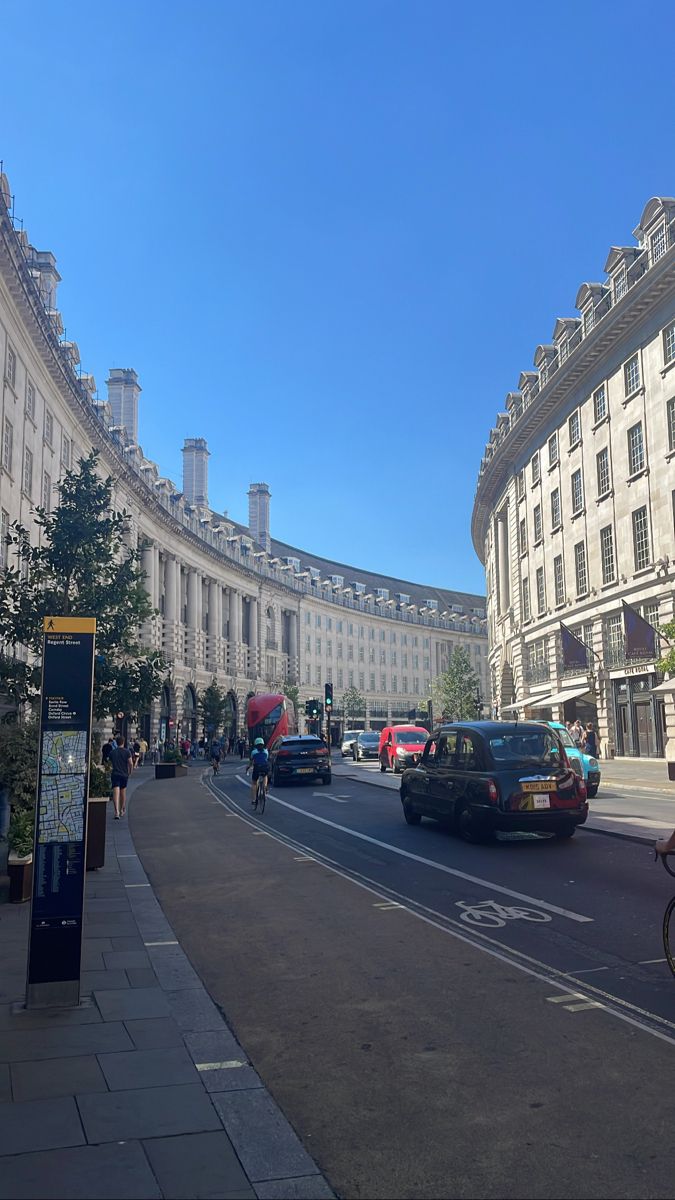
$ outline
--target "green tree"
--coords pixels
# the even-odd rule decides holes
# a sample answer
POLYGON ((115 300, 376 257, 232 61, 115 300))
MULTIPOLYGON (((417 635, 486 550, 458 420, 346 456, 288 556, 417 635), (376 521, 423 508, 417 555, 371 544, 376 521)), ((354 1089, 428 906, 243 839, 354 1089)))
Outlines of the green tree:
POLYGON ((297 722, 299 710, 299 686, 295 683, 285 678, 278 685, 279 691, 284 694, 287 699, 291 702, 294 710, 294 718, 297 722))
POLYGON ((112 478, 101 478, 98 472, 98 450, 92 450, 58 485, 59 502, 52 512, 36 507, 36 522, 41 531, 40 545, 31 545, 29 529, 14 521, 7 535, 8 567, 0 579, 0 644, 27 648, 28 660, 5 654, 0 660, 0 684, 16 702, 35 699, 40 691, 44 615, 94 616, 97 622, 94 691, 94 715, 98 719, 120 711, 131 717, 146 709, 160 692, 166 667, 160 652, 141 648, 138 628, 154 612, 146 592, 139 551, 124 544, 130 515, 112 509, 112 478))
POLYGON ((658 668, 661 672, 675 675, 675 620, 659 628, 659 632, 662 636, 669 644, 668 650, 659 663, 658 668))
POLYGON ((202 719, 204 732, 212 736, 217 734, 224 722, 225 714, 229 706, 229 698, 226 692, 220 688, 214 677, 206 689, 198 694, 197 701, 198 711, 202 719))
POLYGON ((343 715, 346 723, 350 717, 365 716, 365 699, 358 689, 352 686, 347 689, 344 694, 342 700, 343 715))
POLYGON ((477 713, 476 699, 479 680, 472 668, 468 652, 462 647, 455 647, 450 658, 448 669, 436 677, 431 685, 436 718, 463 720, 476 717, 477 713))

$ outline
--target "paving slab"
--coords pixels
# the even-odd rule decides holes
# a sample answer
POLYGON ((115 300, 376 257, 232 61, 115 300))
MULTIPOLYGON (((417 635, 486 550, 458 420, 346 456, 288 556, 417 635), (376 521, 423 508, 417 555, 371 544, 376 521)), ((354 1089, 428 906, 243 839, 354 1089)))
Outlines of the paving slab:
POLYGON ((150 968, 127 968, 126 973, 129 983, 132 988, 160 987, 160 983, 154 971, 150 968))
POLYGON ((101 1022, 82 1026, 32 1029, 0 1033, 0 1062, 36 1061, 42 1059, 65 1057, 87 1053, 101 1053, 127 1050, 133 1048, 130 1038, 121 1022, 101 1022))
POLYGON ((169 1003, 164 993, 158 988, 129 988, 125 990, 101 990, 93 992, 104 1021, 113 1021, 156 1016, 160 1017, 170 1015, 169 1003))
POLYGON ((255 1199, 255 1193, 246 1176, 226 1134, 221 1131, 149 1140, 143 1143, 146 1153, 166 1200, 182 1200, 186 1197, 202 1198, 228 1196, 255 1199))
MULTIPOLYGON (((4 1104, 0 1110, 0 1156, 21 1154, 34 1151, 81 1145, 86 1142, 76 1103, 73 1097, 68 1096, 55 1099, 38 1099, 20 1103, 4 1104)), ((0 1178, 4 1172, 4 1165, 0 1162, 0 1178)))
POLYGON ((0 1006, 0 1032, 14 1030, 18 1031, 31 1029, 65 1027, 87 1024, 100 1024, 102 1019, 97 1007, 88 1000, 76 1007, 60 1009, 26 1009, 23 1005, 7 1004, 0 1006))
POLYGON ((141 950, 145 947, 143 940, 137 932, 135 935, 130 935, 118 937, 114 937, 110 939, 112 951, 128 951, 141 950))
POLYGON ((170 1017, 151 1018, 128 1020, 124 1023, 134 1045, 139 1049, 147 1049, 167 1047, 177 1045, 183 1046, 183 1034, 174 1020, 170 1017))
POLYGON ((219 1117, 200 1083, 184 1085, 116 1091, 101 1095, 89 1094, 76 1097, 88 1143, 94 1143, 171 1136, 187 1133, 200 1132, 222 1128, 219 1117))
POLYGON ((87 917, 94 913, 107 913, 130 912, 130 901, 125 897, 111 897, 107 898, 86 897, 84 907, 87 917))
POLYGON ((0 1172, 0 1200, 74 1200, 155 1200, 161 1200, 162 1194, 139 1141, 128 1141, 120 1144, 106 1144, 24 1154, 4 1159, 0 1172))
POLYGON ((248 1176, 252 1182, 296 1176, 307 1176, 317 1173, 317 1168, 291 1127, 268 1093, 263 1088, 249 1091, 212 1094, 212 1100, 248 1176))
POLYGON ((149 1049, 101 1055, 98 1060, 110 1090, 118 1090, 147 1087, 156 1087, 199 1082, 200 1076, 185 1047, 176 1046, 153 1049, 149 1049))
POLYGON ((200 1064, 236 1060, 248 1060, 241 1046, 229 1029, 221 1018, 221 1028, 215 1031, 197 1032, 185 1034, 185 1044, 195 1064, 200 1064))
MULTIPOLYGON (((213 1064, 208 1064, 209 1069, 200 1069, 200 1076, 206 1089, 210 1093, 245 1090, 263 1087, 262 1082, 253 1067, 244 1060, 240 1065, 231 1065, 218 1067, 213 1064)), ((241 1060, 231 1060, 235 1063, 241 1060)), ((228 1060, 219 1060, 225 1062, 228 1060)))
POLYGON ((204 989, 186 989, 188 990, 170 991, 165 992, 171 1013, 178 1024, 185 1032, 206 1031, 221 1031, 223 1027, 223 1017, 204 989))
POLYGON ((89 993, 95 990, 101 990, 129 988, 130 984, 126 973, 122 970, 109 970, 103 969, 81 969, 81 994, 89 993))
POLYGON ((256 1184, 255 1193, 258 1200, 335 1200, 335 1194, 321 1175, 315 1175, 296 1178, 267 1181, 256 1184))
POLYGON ((150 958, 148 953, 144 948, 124 951, 111 950, 103 955, 104 962, 106 969, 121 969, 143 967, 150 967, 150 958))
POLYGON ((15 1102, 71 1095, 81 1092, 107 1092, 106 1081, 95 1055, 81 1055, 35 1062, 21 1062, 10 1065, 13 1097, 15 1102))
POLYGON ((203 990, 203 986, 200 979, 184 954, 178 947, 168 947, 159 952, 161 948, 151 951, 151 959, 153 968, 161 986, 166 990, 198 989, 203 990))

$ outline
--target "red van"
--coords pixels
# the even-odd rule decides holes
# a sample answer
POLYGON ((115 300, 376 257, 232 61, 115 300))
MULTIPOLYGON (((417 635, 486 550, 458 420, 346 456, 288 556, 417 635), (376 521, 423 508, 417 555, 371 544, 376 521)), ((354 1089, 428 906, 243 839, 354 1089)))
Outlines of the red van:
POLYGON ((378 756, 380 763, 380 770, 384 772, 390 767, 396 775, 407 767, 415 766, 421 757, 427 740, 429 736, 425 728, 407 724, 402 724, 383 729, 380 736, 378 756))

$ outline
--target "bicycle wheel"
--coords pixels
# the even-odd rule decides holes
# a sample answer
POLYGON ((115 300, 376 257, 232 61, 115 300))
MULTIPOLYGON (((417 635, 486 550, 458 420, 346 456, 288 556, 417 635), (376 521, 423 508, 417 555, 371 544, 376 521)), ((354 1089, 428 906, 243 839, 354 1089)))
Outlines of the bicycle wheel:
POLYGON ((675 960, 673 956, 673 950, 671 946, 675 947, 675 924, 673 927, 673 936, 671 944, 671 923, 675 909, 675 896, 673 896, 669 902, 665 911, 663 921, 663 942, 666 958, 671 971, 675 977, 675 960))
POLYGON ((478 910, 466 910, 460 914, 460 919, 468 924, 483 927, 497 928, 505 926, 506 922, 498 914, 486 911, 478 910))
POLYGON ((257 808, 261 815, 263 814, 265 809, 266 795, 265 780, 261 778, 258 782, 257 795, 257 808))
POLYGON ((510 911, 518 918, 533 922, 549 922, 552 918, 547 914, 539 910, 536 910, 513 906, 510 911))

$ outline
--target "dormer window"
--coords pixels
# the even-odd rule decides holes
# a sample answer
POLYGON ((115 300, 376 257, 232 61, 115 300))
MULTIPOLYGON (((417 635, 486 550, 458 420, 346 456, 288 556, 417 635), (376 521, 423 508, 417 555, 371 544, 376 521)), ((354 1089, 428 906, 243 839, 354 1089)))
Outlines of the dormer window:
POLYGON ((584 336, 588 336, 588 335, 594 327, 595 323, 595 311, 593 307, 589 307, 583 314, 583 328, 584 336))
POLYGON ((628 289, 627 280, 627 274, 626 267, 624 264, 618 272, 613 281, 614 301, 616 303, 625 295, 628 289))
POLYGON ((650 247, 651 261, 652 265, 658 261, 666 252, 666 236, 665 225, 660 225, 658 229, 650 236, 650 247))

